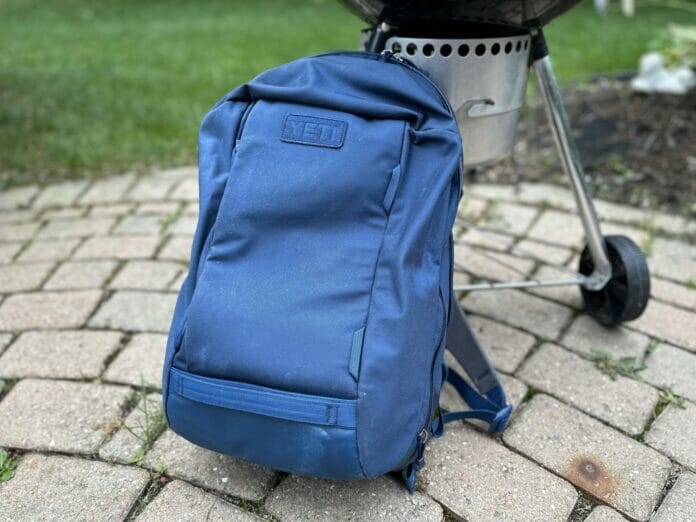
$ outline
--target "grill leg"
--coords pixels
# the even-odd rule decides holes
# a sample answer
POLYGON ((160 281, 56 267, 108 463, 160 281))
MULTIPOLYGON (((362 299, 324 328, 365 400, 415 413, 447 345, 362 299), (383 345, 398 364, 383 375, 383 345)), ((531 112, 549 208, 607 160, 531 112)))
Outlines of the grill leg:
POLYGON ((575 199, 578 212, 584 228, 589 251, 594 263, 595 270, 586 280, 583 286, 590 290, 598 290, 604 287, 611 277, 612 273, 611 264, 606 253, 604 241, 597 216, 585 182, 585 175, 578 151, 572 137, 571 130, 558 85, 555 77, 543 34, 540 29, 533 34, 531 60, 543 97, 546 111, 565 173, 568 177, 575 199))

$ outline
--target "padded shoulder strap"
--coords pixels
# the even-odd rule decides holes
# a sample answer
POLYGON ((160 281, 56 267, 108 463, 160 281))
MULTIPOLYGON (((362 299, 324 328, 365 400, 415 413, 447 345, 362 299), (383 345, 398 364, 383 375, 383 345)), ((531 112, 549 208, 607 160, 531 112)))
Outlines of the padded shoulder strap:
POLYGON ((447 380, 455 388, 462 398, 472 409, 446 413, 434 422, 433 433, 437 435, 441 434, 444 423, 460 419, 475 418, 487 422, 491 433, 504 431, 513 408, 507 402, 507 400, 495 370, 491 364, 466 319, 464 312, 453 293, 451 300, 451 321, 448 333, 447 347, 464 369, 475 386, 472 386, 452 369, 448 371, 447 380))

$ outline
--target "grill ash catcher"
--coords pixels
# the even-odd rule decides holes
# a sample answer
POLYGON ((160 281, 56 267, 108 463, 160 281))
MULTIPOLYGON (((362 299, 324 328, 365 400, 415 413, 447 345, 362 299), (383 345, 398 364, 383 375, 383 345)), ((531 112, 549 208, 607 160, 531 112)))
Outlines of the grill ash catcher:
MULTIPOLYGON (((577 273, 563 266, 550 265, 570 274, 567 278, 554 280, 525 280, 506 282, 484 282, 453 286, 457 292, 481 290, 579 285, 587 312, 601 324, 611 326, 640 317, 646 306, 650 293, 650 275, 645 256, 634 242, 625 236, 603 236, 594 206, 588 191, 582 164, 572 133, 552 66, 542 28, 546 23, 577 4, 576 0, 341 0, 371 26, 363 32, 361 42, 366 50, 376 52, 390 51, 423 69, 447 97, 455 113, 462 138, 465 168, 470 168, 491 163, 509 156, 515 143, 516 129, 526 92, 529 69, 534 71, 561 162, 573 193, 587 243, 581 255, 577 273)), ((461 307, 457 306, 450 335, 455 334, 464 317, 461 307)), ((462 227, 477 227, 457 221, 462 227)))

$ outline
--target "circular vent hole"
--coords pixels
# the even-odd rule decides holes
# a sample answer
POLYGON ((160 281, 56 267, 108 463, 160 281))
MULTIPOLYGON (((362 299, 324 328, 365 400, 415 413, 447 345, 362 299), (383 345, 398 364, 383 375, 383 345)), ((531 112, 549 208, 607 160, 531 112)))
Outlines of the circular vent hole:
POLYGON ((484 44, 480 44, 476 46, 475 52, 477 56, 482 56, 485 54, 486 50, 486 48, 484 44))
POLYGON ((440 50, 440 54, 445 57, 450 56, 452 52, 452 48, 449 44, 445 44, 441 46, 440 50))
POLYGON ((529 41, 525 41, 524 44, 524 49, 527 50, 529 45, 529 41))
POLYGON ((426 44, 423 48, 423 54, 428 57, 433 55, 434 51, 434 46, 431 44, 426 44))
POLYGON ((394 42, 391 47, 393 53, 400 53, 402 50, 401 44, 398 42, 394 42))
POLYGON ((511 42, 507 42, 505 46, 505 52, 506 54, 510 54, 512 50, 512 46, 513 47, 511 42))
POLYGON ((406 48, 406 50, 407 54, 412 56, 416 54, 417 50, 417 48, 416 44, 412 43, 409 43, 406 48))
POLYGON ((516 51, 519 52, 520 52, 521 48, 521 41, 518 41, 516 45, 516 51))
POLYGON ((498 55, 500 51, 500 44, 496 43, 492 45, 491 49, 491 53, 494 55, 498 55))
POLYGON ((460 56, 464 57, 468 55, 470 51, 469 47, 467 44, 463 44, 459 46, 458 51, 459 56, 460 56))

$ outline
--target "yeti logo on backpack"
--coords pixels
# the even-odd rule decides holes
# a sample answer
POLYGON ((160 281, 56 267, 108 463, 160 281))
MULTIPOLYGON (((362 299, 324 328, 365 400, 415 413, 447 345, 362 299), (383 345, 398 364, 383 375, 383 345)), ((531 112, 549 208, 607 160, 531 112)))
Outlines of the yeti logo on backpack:
POLYGON ((441 434, 445 422, 472 417, 489 423, 491 431, 503 430, 511 411, 496 375, 453 305, 451 230, 461 194, 461 140, 452 109, 433 83, 421 71, 386 54, 335 53, 296 61, 264 73, 224 97, 203 120, 199 144, 200 208, 188 274, 179 294, 166 350, 162 389, 165 414, 171 429, 198 445, 286 472, 333 479, 359 479, 401 470, 412 492, 429 436, 441 434), (444 381, 451 383, 473 409, 459 412, 442 412, 437 406, 444 381), (471 377, 469 382, 446 368, 444 357, 446 345, 471 377))
POLYGON ((287 142, 333 148, 338 148, 342 147, 344 141, 347 124, 345 121, 301 115, 289 114, 284 119, 281 140, 287 142))

